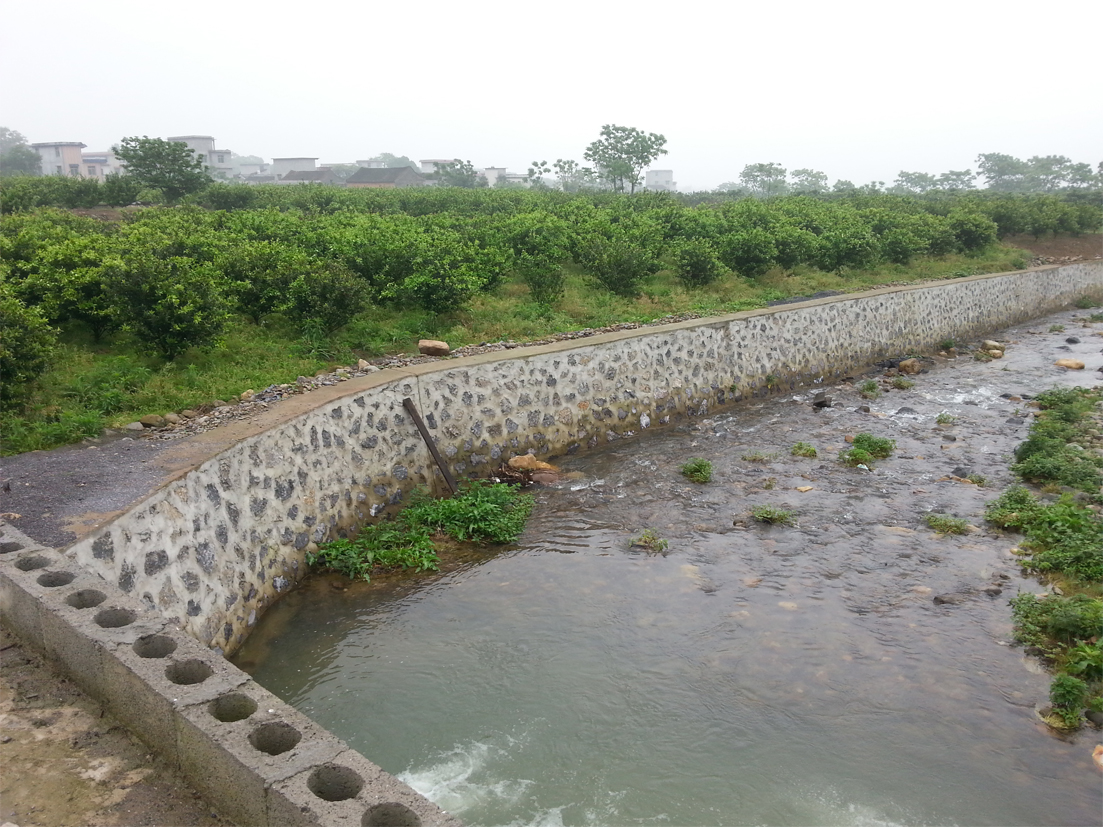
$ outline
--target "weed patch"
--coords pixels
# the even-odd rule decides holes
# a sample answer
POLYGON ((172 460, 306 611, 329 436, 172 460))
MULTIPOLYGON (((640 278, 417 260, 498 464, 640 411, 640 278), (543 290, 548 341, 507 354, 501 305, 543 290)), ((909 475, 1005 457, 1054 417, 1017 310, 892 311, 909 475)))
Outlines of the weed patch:
POLYGON ((893 377, 891 384, 894 389, 901 390, 910 390, 915 386, 915 382, 907 379, 901 376, 893 377))
POLYGON ((768 524, 787 525, 793 525, 795 522, 795 517, 792 511, 779 508, 767 505, 759 505, 752 509, 752 516, 756 521, 768 524))
POLYGON ((929 514, 924 518, 928 526, 940 534, 950 534, 959 535, 967 533, 969 526, 968 521, 962 518, 956 518, 948 515, 940 514, 929 514))
POLYGON ((871 379, 861 383, 858 388, 860 397, 871 400, 880 397, 881 391, 877 381, 871 379))
POLYGON ((938 414, 936 418, 936 423, 940 425, 947 426, 954 424, 956 421, 956 417, 948 412, 944 411, 938 414))
POLYGON ((710 482, 712 477, 713 467, 711 462, 702 458, 693 458, 683 465, 680 470, 683 476, 692 481, 700 484, 704 484, 710 482))
POLYGON ((745 461, 759 463, 767 463, 777 458, 777 453, 768 453, 756 450, 756 451, 751 452, 741 455, 741 459, 745 461))
POLYGON ((895 440, 875 436, 869 433, 862 432, 856 435, 852 443, 854 448, 866 451, 874 458, 879 459, 886 459, 894 452, 896 445, 895 440))
POLYGON ((650 529, 645 529, 642 533, 630 541, 630 547, 642 548, 650 554, 657 554, 663 552, 668 546, 668 541, 660 536, 654 531, 650 529))
POLYGON ((790 451, 791 455, 806 458, 817 458, 817 451, 815 447, 808 443, 804 442, 798 442, 792 446, 790 451))
POLYGON ((334 541, 321 546, 318 551, 307 555, 307 563, 313 567, 337 571, 351 578, 369 580, 371 571, 399 568, 420 571, 436 570, 440 561, 431 538, 435 534, 447 535, 458 541, 499 544, 513 542, 521 533, 534 504, 533 496, 520 493, 515 486, 473 481, 464 484, 451 499, 435 500, 422 488, 415 492, 409 506, 397 515, 396 520, 366 526, 355 539, 334 541))

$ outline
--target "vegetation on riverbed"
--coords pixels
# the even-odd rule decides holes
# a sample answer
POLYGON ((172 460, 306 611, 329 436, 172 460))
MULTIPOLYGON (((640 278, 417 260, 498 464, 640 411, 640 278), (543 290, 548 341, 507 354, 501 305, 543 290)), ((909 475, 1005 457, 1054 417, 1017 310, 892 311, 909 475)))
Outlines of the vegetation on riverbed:
POLYGON ((711 462, 702 458, 693 458, 681 467, 681 474, 688 479, 699 484, 704 484, 710 482, 712 477, 713 467, 711 462))
POLYGON ((793 511, 784 509, 769 505, 760 505, 752 508, 752 516, 756 521, 769 524, 782 525, 795 525, 795 516, 793 511))
POLYGON ((932 513, 927 515, 925 519, 927 525, 939 534, 951 534, 958 535, 967 533, 969 526, 968 521, 962 518, 957 518, 949 515, 932 513))
POLYGON ((817 449, 809 443, 803 442, 798 442, 793 445, 790 451, 791 455, 806 458, 817 458, 817 449))
POLYGON ((440 564, 433 538, 444 535, 460 542, 504 544, 514 541, 521 533, 534 505, 533 496, 520 493, 517 486, 475 480, 464 483, 452 498, 436 500, 422 488, 415 491, 408 506, 392 520, 365 526, 354 539, 343 539, 324 544, 315 552, 307 553, 307 563, 313 567, 337 571, 353 579, 369 580, 371 572, 391 569, 436 570, 440 564))
POLYGON ((922 199, 864 193, 827 198, 793 197, 764 201, 718 197, 702 203, 659 192, 639 195, 441 188, 391 191, 213 185, 178 208, 129 208, 106 222, 57 209, 132 202, 135 193, 111 193, 94 182, 49 178, 6 180, 0 190, 4 215, 0 233, 0 394, 5 453, 53 447, 153 413, 191 409, 362 358, 413 351, 419 338, 438 338, 457 346, 504 339, 529 340, 567 331, 687 313, 712 314, 763 307, 769 301, 826 290, 853 291, 880 285, 1018 269, 1030 263, 1025 251, 997 246, 995 239, 1036 225, 1039 232, 1094 232, 1101 222, 1098 207, 1051 196, 944 195, 922 199), (126 373, 127 382, 103 381, 114 372, 126 373))
POLYGON ((1056 498, 1039 497, 1025 487, 1015 486, 987 505, 985 519, 1001 528, 1023 532, 1024 538, 1019 547, 1023 569, 1038 574, 1051 584, 1050 592, 1039 595, 1021 593, 1011 601, 1016 639, 1033 648, 1055 672, 1050 694, 1049 724, 1061 729, 1076 729, 1081 723, 1083 710, 1103 714, 1103 520, 1097 508, 1103 501, 1101 470, 1103 459, 1082 447, 1092 443, 1103 395, 1101 391, 1075 388, 1050 390, 1036 397, 1043 414, 1034 421, 1028 439, 1016 449, 1013 470, 1025 480, 1055 488, 1056 498))

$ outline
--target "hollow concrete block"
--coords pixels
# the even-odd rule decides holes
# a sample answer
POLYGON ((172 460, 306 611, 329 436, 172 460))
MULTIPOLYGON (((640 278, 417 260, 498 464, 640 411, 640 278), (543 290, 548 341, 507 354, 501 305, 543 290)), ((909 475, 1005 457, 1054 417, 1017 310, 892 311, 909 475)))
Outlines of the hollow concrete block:
POLYGON ((347 745, 257 684, 249 682, 221 695, 217 699, 181 708, 177 721, 181 769, 200 793, 219 802, 223 813, 241 827, 268 825, 267 787, 331 760, 348 749, 347 745))
POLYGON ((64 558, 54 550, 43 547, 20 535, 13 537, 11 531, 5 531, 0 537, 0 548, 8 550, 0 555, 0 613, 6 625, 23 639, 36 643, 41 640, 41 624, 42 608, 35 596, 34 582, 49 567, 63 565, 64 558))
POLYGON ((210 701, 248 681, 247 675, 179 629, 166 625, 154 634, 172 640, 176 645, 171 653, 158 657, 141 657, 134 645, 147 635, 137 636, 131 641, 118 642, 103 660, 103 700, 116 717, 175 766, 180 760, 177 733, 177 718, 179 711, 188 706, 210 701))
POLYGON ((386 773, 351 748, 325 764, 319 765, 272 785, 268 791, 268 814, 270 827, 299 827, 303 825, 322 825, 332 827, 463 827, 460 822, 390 774, 386 773))

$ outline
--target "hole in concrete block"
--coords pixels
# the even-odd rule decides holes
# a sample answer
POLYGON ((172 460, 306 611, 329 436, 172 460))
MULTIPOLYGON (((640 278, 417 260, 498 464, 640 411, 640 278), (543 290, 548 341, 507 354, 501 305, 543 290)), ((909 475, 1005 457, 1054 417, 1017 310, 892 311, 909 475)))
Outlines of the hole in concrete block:
POLYGON ((363 787, 363 779, 352 769, 333 764, 324 764, 315 769, 308 778, 307 785, 311 792, 319 798, 329 801, 342 801, 355 797, 363 787))
POLYGON ((201 660, 188 660, 171 664, 166 670, 166 677, 172 682, 179 685, 192 685, 201 683, 214 674, 213 669, 205 662, 201 660))
POLYGON ((135 612, 131 610, 122 608, 112 608, 103 610, 96 614, 94 620, 96 624, 103 628, 118 628, 126 626, 132 623, 136 620, 137 616, 135 612))
POLYGON ((98 590, 92 589, 85 589, 74 592, 66 597, 65 602, 70 606, 77 609, 85 609, 94 607, 99 605, 106 600, 106 595, 98 590))
POLYGON ((173 653, 177 648, 177 642, 172 638, 167 636, 154 634, 145 636, 135 641, 132 648, 137 655, 142 658, 163 658, 173 653))
POLYGON ((258 708, 256 701, 246 695, 239 693, 231 693, 220 697, 210 703, 208 708, 211 715, 219 721, 229 723, 245 719, 251 716, 258 708))
POLYGON ((63 571, 61 572, 48 572, 41 575, 37 578, 37 583, 44 587, 58 587, 67 585, 75 579, 75 574, 69 572, 63 571))
POLYGON ((364 815, 361 822, 362 827, 421 827, 421 819, 414 811, 402 804, 394 802, 373 805, 364 815))
POLYGON ((24 548, 23 544, 12 541, 8 541, 0 543, 0 554, 6 554, 18 551, 24 548))
POLYGON ((288 752, 298 744, 302 737, 301 733, 291 725, 281 722, 271 722, 263 725, 254 730, 249 736, 248 740, 255 749, 273 756, 288 752))
POLYGON ((48 566, 51 562, 50 558, 40 555, 32 555, 19 559, 15 564, 18 569, 27 572, 48 566))

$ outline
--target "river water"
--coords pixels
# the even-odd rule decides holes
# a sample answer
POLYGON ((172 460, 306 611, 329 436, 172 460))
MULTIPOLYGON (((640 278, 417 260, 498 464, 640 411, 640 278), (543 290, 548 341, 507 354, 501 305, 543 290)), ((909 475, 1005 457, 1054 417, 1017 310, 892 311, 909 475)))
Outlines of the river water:
POLYGON ((364 585, 318 576, 270 610, 236 660, 264 685, 451 812, 472 825, 1098 825, 1103 819, 1103 778, 1090 760, 1098 729, 1059 739, 1037 720, 1050 678, 1012 642, 1008 598, 1041 585, 1020 575, 1011 550, 1016 537, 992 531, 982 522, 983 505, 1011 483, 1007 457, 1029 428, 1029 408, 1015 397, 1059 384, 1091 384, 1099 374, 1060 372, 1051 361, 1068 355, 1103 364, 1099 340, 1067 314, 1006 332, 1007 358, 991 363, 939 359, 914 387, 865 402, 849 384, 829 389, 837 407, 815 412, 806 393, 738 406, 725 413, 561 462, 570 479, 537 491, 538 506, 518 545, 469 554, 441 575, 384 579, 364 585), (834 455, 860 430, 897 439, 897 453, 869 471, 841 467, 834 455), (922 520, 931 511, 964 517, 981 530, 963 536, 937 537, 922 520), (697 455, 714 462, 713 482, 696 486, 679 475, 678 466, 697 455), (795 515, 795 526, 766 526, 748 518, 760 503, 786 508, 795 515), (661 555, 630 547, 630 539, 649 527, 670 541, 661 555), (940 478, 964 470, 988 477, 985 489, 940 478), (1047 326, 1061 321, 1083 341, 1070 346, 1047 326), (816 460, 789 456, 796 440, 817 446, 816 460), (952 427, 934 423, 942 410, 959 417, 952 427))

